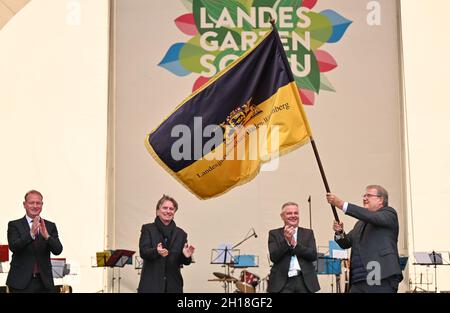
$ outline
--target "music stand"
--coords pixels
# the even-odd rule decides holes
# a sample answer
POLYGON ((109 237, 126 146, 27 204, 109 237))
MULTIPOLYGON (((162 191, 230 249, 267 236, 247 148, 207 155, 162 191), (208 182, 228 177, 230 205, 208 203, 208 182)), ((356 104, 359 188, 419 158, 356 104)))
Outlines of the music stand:
POLYGON ((67 271, 64 269, 68 268, 66 266, 66 259, 64 258, 51 258, 50 261, 51 259, 52 274, 53 278, 63 278, 66 274, 67 271))
MULTIPOLYGON (((323 253, 318 253, 318 256, 316 266, 316 271, 318 275, 334 275, 336 280, 336 292, 339 293, 341 292, 340 284, 341 266, 341 259, 334 258, 323 253)), ((333 292, 333 283, 332 286, 332 294, 333 292)))
POLYGON ((229 266, 236 268, 240 268, 257 267, 259 266, 259 257, 256 255, 252 255, 242 254, 244 255, 239 255, 234 258, 235 260, 235 262, 229 266))
POLYGON ((231 245, 229 244, 221 244, 220 243, 219 248, 211 250, 211 264, 231 264, 235 262, 235 257, 237 253, 238 256, 240 251, 236 249, 232 249, 231 245))
POLYGON ((113 250, 103 250, 105 251, 96 252, 96 265, 92 267, 106 267, 106 263, 109 258, 111 257, 113 250))
POLYGON ((132 257, 135 253, 135 251, 128 250, 122 249, 116 249, 118 250, 114 250, 111 256, 106 262, 106 266, 111 267, 113 272, 112 285, 112 289, 114 292, 114 282, 115 278, 114 273, 114 268, 118 268, 118 293, 120 293, 120 283, 121 279, 120 272, 120 268, 122 268, 127 264, 132 264, 132 257))
POLYGON ((329 254, 332 258, 337 259, 348 259, 348 252, 347 250, 340 247, 334 240, 330 240, 329 243, 329 254))
POLYGON ((106 250, 102 252, 97 252, 96 257, 97 265, 92 267, 108 267, 112 269, 112 290, 114 293, 114 287, 115 275, 114 268, 118 267, 118 293, 120 293, 120 282, 121 278, 120 273, 120 268, 124 267, 127 264, 132 264, 132 257, 135 253, 135 251, 128 250, 122 249, 118 249, 116 250, 106 250))
MULTIPOLYGON (((240 255, 240 249, 234 249, 228 244, 221 244, 218 249, 211 249, 211 264, 222 264, 222 266, 226 267, 226 272, 223 277, 230 277, 230 265, 235 264, 235 257, 240 255)), ((230 285, 233 281, 230 279, 226 279, 220 280, 209 280, 212 281, 223 281, 225 293, 229 293, 230 289, 230 285)))
POLYGON ((435 293, 437 293, 437 265, 443 265, 442 253, 437 253, 433 250, 431 253, 425 252, 415 252, 413 253, 416 260, 415 266, 416 265, 425 265, 427 266, 432 265, 434 266, 435 278, 435 293))
POLYGON ((135 269, 138 270, 138 274, 139 276, 143 267, 143 259, 139 256, 135 256, 135 269))
MULTIPOLYGON (((336 281, 336 292, 341 294, 341 276, 342 260, 344 260, 344 264, 345 266, 345 261, 349 259, 348 250, 340 247, 335 240, 329 240, 329 254, 331 259, 326 260, 328 265, 327 271, 335 275, 336 281)), ((344 292, 348 292, 347 291, 348 280, 347 282, 348 273, 346 271, 345 276, 346 277, 345 284, 346 288, 345 288, 344 292)))
POLYGON ((128 250, 122 249, 117 249, 119 250, 114 250, 114 251, 111 256, 106 262, 106 266, 111 267, 122 267, 122 268, 127 264, 132 264, 132 257, 135 253, 135 251, 128 250))

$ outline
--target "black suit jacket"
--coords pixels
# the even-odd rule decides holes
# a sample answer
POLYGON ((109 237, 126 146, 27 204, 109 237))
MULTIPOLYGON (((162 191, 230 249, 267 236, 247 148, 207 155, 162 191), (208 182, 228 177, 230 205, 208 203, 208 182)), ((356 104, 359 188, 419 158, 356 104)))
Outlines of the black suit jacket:
POLYGON ((280 292, 287 282, 291 255, 296 255, 303 275, 305 284, 310 292, 317 292, 320 288, 315 267, 313 262, 317 260, 317 252, 314 234, 312 230, 299 227, 297 233, 297 245, 293 248, 288 244, 284 237, 284 227, 269 231, 269 248, 270 258, 273 263, 270 273, 267 291, 270 292, 280 292))
POLYGON ((59 239, 56 225, 48 220, 44 220, 50 237, 47 241, 39 234, 34 241, 30 234, 30 227, 25 215, 23 218, 8 222, 8 241, 9 247, 13 254, 7 279, 6 284, 10 287, 18 289, 25 289, 32 278, 33 268, 36 261, 39 266, 42 282, 49 291, 54 291, 54 285, 51 266, 50 253, 58 255, 62 252, 63 248, 59 239))
MULTIPOLYGON (((358 219, 359 220, 348 234, 343 233, 343 238, 335 240, 341 248, 345 249, 358 246, 363 265, 367 270, 367 264, 372 261, 376 261, 380 265, 381 275, 380 280, 397 274, 400 282, 403 278, 400 266, 397 244, 398 240, 399 226, 397 214, 393 208, 389 207, 384 207, 374 212, 372 212, 364 208, 349 203, 346 214, 358 219)), ((368 270, 372 270, 372 266, 368 270)))
POLYGON ((174 230, 169 245, 169 256, 163 257, 157 253, 157 247, 158 243, 163 242, 162 236, 154 223, 142 225, 139 245, 140 251, 140 255, 144 262, 139 283, 138 292, 145 293, 162 293, 166 292, 173 293, 183 293, 183 279, 181 273, 181 269, 182 265, 190 265, 192 258, 186 258, 182 252, 184 246, 187 241, 187 233, 177 226, 174 230))

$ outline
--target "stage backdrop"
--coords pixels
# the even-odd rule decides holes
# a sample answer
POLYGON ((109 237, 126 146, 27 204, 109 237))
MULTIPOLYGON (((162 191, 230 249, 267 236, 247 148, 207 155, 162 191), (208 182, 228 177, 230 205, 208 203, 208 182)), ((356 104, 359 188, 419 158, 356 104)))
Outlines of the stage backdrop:
MULTIPOLYGON (((450 113, 450 91, 446 77, 450 70, 450 62, 444 62, 439 58, 428 58, 430 51, 446 55, 450 55, 450 41, 441 39, 445 16, 450 10, 450 2, 443 0, 434 1, 431 7, 422 2, 402 0, 402 27, 403 31, 406 103, 407 110, 408 158, 409 169, 408 176, 408 222, 409 226, 408 241, 410 256, 415 252, 435 252, 442 253, 444 264, 448 264, 450 241, 448 223, 450 212, 447 205, 450 201, 450 168, 448 160, 450 159, 450 145, 448 140, 450 113), (423 41, 417 38, 427 38, 427 45, 423 45, 423 41)), ((425 290, 445 292, 450 292, 450 266, 437 266, 436 273, 433 267, 416 265, 410 266, 411 290, 421 291, 425 290)), ((412 258, 410 264, 416 261, 412 258)))
MULTIPOLYGON (((103 289, 103 269, 91 267, 91 257, 104 248, 105 218, 105 193, 108 55, 108 0, 46 0, 42 1, 31 1, 0 30, 0 136, 1 146, 0 163, 2 203, 0 207, 0 244, 7 244, 7 222, 22 217, 26 214, 22 204, 24 193, 33 188, 43 192, 44 202, 42 217, 56 223, 64 249, 60 257, 65 258, 70 265, 72 274, 62 279, 55 279, 55 284, 70 284, 75 292, 96 292, 103 289)), ((4 285, 7 273, 0 273, 0 285, 4 285)), ((3 270, 7 271, 10 265, 3 262, 3 270)), ((19 1, 1 1, 10 3, 19 1)))
MULTIPOLYGON (((188 240, 196 247, 195 262, 182 270, 187 292, 222 292, 222 284, 207 280, 214 278, 213 273, 226 270, 219 265, 210 264, 211 251, 223 243, 236 244, 255 231, 259 237, 252 237, 239 246, 240 254, 257 255, 260 266, 248 269, 262 279, 268 275, 270 268, 267 243, 269 230, 283 225, 279 215, 282 203, 292 200, 300 204, 300 226, 311 227, 308 200, 311 195, 312 225, 320 251, 327 252, 328 241, 333 239, 331 210, 325 199, 325 191, 311 147, 307 145, 281 158, 276 170, 263 172, 252 181, 217 198, 201 201, 182 186, 152 159, 144 145, 145 136, 162 121, 192 90, 194 85, 203 83, 214 71, 228 60, 241 52, 241 46, 227 37, 223 29, 209 25, 212 19, 200 16, 209 11, 213 19, 224 24, 230 21, 223 9, 217 11, 207 5, 203 10, 200 4, 208 1, 175 0, 171 1, 116 0, 114 21, 115 58, 114 67, 114 100, 110 106, 114 131, 110 131, 110 141, 113 145, 110 183, 110 247, 137 250, 141 224, 154 221, 156 201, 164 194, 172 195, 178 200, 180 208, 176 215, 176 223, 188 233, 188 240), (202 27, 212 29, 211 38, 218 38, 218 47, 203 44, 193 21, 197 18, 202 27)), ((306 111, 332 191, 348 201, 361 205, 366 184, 384 185, 390 193, 390 205, 397 209, 400 222, 399 250, 403 254, 407 254, 405 213, 404 166, 402 155, 402 107, 399 58, 398 13, 397 1, 376 1, 303 1, 304 8, 299 11, 280 6, 274 10, 286 28, 294 20, 299 21, 303 32, 309 32, 311 41, 305 57, 297 60, 301 65, 311 60, 311 68, 298 66, 296 70, 306 111)), ((138 271, 128 265, 121 273, 121 291, 135 292, 139 279, 138 271)), ((230 1, 228 12, 233 20, 236 16, 236 3, 246 6, 252 1, 230 1)), ((331 292, 332 276, 320 276, 322 291, 331 292)), ((356 221, 339 213, 347 231, 356 221)), ((231 275, 238 277, 241 270, 235 270, 231 275)))

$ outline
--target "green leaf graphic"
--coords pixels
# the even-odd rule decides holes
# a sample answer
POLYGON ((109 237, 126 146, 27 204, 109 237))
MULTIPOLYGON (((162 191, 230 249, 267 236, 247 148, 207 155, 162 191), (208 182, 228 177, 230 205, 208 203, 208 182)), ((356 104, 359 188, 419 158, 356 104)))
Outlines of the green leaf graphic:
MULTIPOLYGON (((296 55, 297 59, 297 64, 292 64, 291 62, 291 67, 293 70, 294 77, 296 82, 299 87, 311 90, 318 93, 320 89, 320 73, 317 61, 313 51, 307 50, 303 45, 298 45, 296 52, 291 49, 286 52, 288 59, 292 62, 291 56, 296 55), (308 74, 304 77, 296 77, 296 71, 301 72, 305 69, 306 56, 309 56, 310 60, 310 70, 308 74)), ((292 39, 288 38, 288 46, 292 47, 291 40, 292 39)))
POLYGON ((328 18, 320 14, 313 12, 309 12, 304 14, 309 17, 312 23, 306 28, 296 28, 295 31, 298 35, 299 34, 303 39, 305 35, 305 32, 309 31, 310 33, 311 45, 311 49, 315 50, 323 45, 331 36, 333 31, 333 27, 331 23, 328 18))
POLYGON ((333 86, 324 73, 321 73, 320 82, 320 89, 323 90, 334 92, 336 92, 335 88, 333 86))
POLYGON ((277 19, 276 26, 279 30, 284 31, 292 31, 297 28, 297 23, 299 20, 298 15, 297 17, 296 11, 301 5, 302 0, 282 0, 278 2, 275 5, 274 9, 279 13, 278 9, 281 8, 290 7, 292 8, 292 12, 286 13, 290 16, 292 16, 292 19, 288 19, 289 23, 292 23, 292 27, 281 27, 280 24, 281 19, 279 18, 277 19))
MULTIPOLYGON (((181 50, 179 60, 182 66, 191 72, 200 73, 206 70, 206 69, 200 62, 201 57, 206 54, 216 56, 220 51, 207 51, 202 48, 200 44, 200 35, 198 34, 190 39, 184 46, 181 50)), ((212 62, 207 63, 213 63, 212 62)))
MULTIPOLYGON (((226 49, 228 50, 221 51, 216 57, 214 64, 217 70, 218 71, 223 70, 220 67, 220 62, 222 61, 223 57, 225 57, 229 55, 234 55, 238 57, 242 55, 245 51, 235 51, 231 49, 226 49)), ((231 59, 230 61, 226 62, 226 65, 228 65, 232 63, 231 59)))
POLYGON ((183 5, 187 10, 189 12, 193 11, 192 10, 192 1, 194 0, 181 0, 181 1, 183 5))

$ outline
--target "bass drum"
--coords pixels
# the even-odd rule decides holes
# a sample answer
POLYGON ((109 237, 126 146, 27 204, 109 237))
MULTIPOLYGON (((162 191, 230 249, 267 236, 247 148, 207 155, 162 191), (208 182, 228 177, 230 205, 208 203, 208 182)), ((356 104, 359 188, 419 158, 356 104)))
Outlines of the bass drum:
POLYGON ((238 290, 242 293, 254 293, 256 292, 256 288, 260 281, 260 277, 257 275, 253 273, 246 270, 243 270, 240 275, 240 280, 235 282, 237 289, 238 290))
POLYGON ((234 283, 236 284, 237 292, 240 293, 254 293, 256 292, 255 287, 245 282, 237 281, 234 283))
POLYGON ((68 285, 55 285, 56 292, 59 293, 72 293, 72 287, 68 285))

